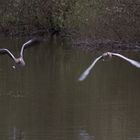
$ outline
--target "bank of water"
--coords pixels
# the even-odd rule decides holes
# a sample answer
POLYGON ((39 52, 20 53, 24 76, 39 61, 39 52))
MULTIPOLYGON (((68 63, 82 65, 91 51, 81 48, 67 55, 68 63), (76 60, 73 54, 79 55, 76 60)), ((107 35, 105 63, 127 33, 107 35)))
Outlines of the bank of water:
MULTIPOLYGON (((55 41, 51 43, 45 43, 25 50, 25 56, 26 66, 21 69, 12 69, 13 61, 7 56, 0 56, 0 113, 0 140, 44 140, 48 139, 51 140, 131 140, 140 138, 140 93, 140 88, 139 84, 140 70, 132 66, 126 62, 118 58, 114 58, 110 61, 104 62, 99 62, 84 82, 78 82, 77 80, 81 73, 91 64, 92 60, 98 56, 98 54, 86 53, 78 49, 74 49, 70 46, 66 46, 66 44, 55 41)), ((17 55, 19 50, 18 46, 23 42, 5 38, 0 40, 0 47, 6 47, 12 50, 17 55)), ((140 55, 136 52, 121 52, 126 56, 140 61, 140 55)))

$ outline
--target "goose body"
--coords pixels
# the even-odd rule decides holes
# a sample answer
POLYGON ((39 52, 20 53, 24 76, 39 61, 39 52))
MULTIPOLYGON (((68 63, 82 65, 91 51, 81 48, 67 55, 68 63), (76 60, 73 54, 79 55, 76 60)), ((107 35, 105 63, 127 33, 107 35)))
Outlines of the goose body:
POLYGON ((118 53, 117 53, 108 52, 104 53, 100 56, 96 58, 90 66, 82 73, 78 79, 78 81, 82 81, 87 77, 91 70, 99 60, 103 59, 103 60, 107 58, 111 59, 114 55, 115 56, 119 57, 128 62, 134 66, 138 68, 140 68, 140 62, 138 62, 132 59, 126 57, 118 53))
MULTIPOLYGON (((25 62, 23 56, 24 58, 23 53, 24 55, 24 49, 33 44, 39 41, 39 39, 38 41, 35 37, 34 39, 31 39, 23 44, 21 48, 20 55, 19 57, 15 57, 10 50, 9 50, 5 48, 0 48, 0 54, 6 54, 11 58, 13 59, 17 67, 18 66, 25 66, 25 62)), ((12 67, 15 68, 15 66, 12 67)))

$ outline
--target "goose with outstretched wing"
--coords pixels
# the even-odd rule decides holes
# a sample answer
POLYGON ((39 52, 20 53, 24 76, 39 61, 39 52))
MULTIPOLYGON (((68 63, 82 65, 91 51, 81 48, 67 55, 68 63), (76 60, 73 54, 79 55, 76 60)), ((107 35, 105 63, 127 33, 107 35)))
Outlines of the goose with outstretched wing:
POLYGON ((106 58, 112 58, 112 56, 116 56, 121 58, 125 60, 134 66, 138 68, 140 68, 140 62, 138 62, 134 60, 128 58, 122 55, 117 53, 107 52, 105 53, 104 53, 100 56, 96 58, 90 66, 82 73, 78 79, 78 81, 82 81, 87 77, 91 70, 99 60, 103 59, 104 60, 106 58))
MULTIPOLYGON (((7 54, 7 55, 11 57, 9 58, 12 58, 16 64, 16 65, 21 66, 25 66, 25 62, 23 57, 24 49, 30 46, 30 45, 34 45, 32 44, 40 42, 40 40, 36 38, 32 38, 34 39, 31 39, 23 44, 21 48, 20 55, 20 56, 16 58, 12 53, 11 51, 5 48, 0 48, 0 54, 7 54)), ((15 68, 15 66, 12 67, 15 68)))

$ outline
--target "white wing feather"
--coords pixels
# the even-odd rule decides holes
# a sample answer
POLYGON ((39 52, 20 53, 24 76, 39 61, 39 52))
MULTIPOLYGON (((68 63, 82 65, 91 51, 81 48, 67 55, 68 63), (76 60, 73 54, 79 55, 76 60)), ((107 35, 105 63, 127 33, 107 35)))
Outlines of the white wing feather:
POLYGON ((98 61, 103 57, 101 56, 99 56, 99 57, 95 59, 91 65, 84 71, 78 79, 78 81, 82 81, 87 77, 91 70, 95 65, 97 62, 98 61))
POLYGON ((0 50, 0 54, 7 54, 14 60, 15 60, 15 56, 7 49, 5 48, 1 48, 0 50))
POLYGON ((32 43, 33 41, 33 39, 32 39, 28 41, 23 44, 20 52, 20 56, 23 57, 23 53, 25 46, 26 46, 32 43))
MULTIPOLYGON (((105 53, 104 54, 95 59, 91 65, 84 71, 78 79, 78 81, 82 81, 87 77, 91 70, 95 65, 97 62, 98 61, 102 58, 105 53)), ((112 55, 117 56, 125 60, 130 63, 134 66, 138 68, 140 68, 140 62, 136 61, 132 59, 130 59, 122 55, 117 53, 114 53, 108 52, 112 55)))
POLYGON ((138 68, 140 68, 140 62, 138 62, 132 59, 130 59, 120 54, 116 53, 111 53, 112 55, 117 56, 127 61, 133 65, 134 66, 138 68))

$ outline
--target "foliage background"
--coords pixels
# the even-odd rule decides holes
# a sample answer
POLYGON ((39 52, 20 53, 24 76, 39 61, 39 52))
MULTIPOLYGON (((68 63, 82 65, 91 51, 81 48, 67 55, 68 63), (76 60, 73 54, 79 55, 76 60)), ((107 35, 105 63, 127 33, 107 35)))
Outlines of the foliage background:
POLYGON ((6 34, 15 35, 25 35, 30 34, 36 32, 45 32, 58 31, 68 33, 72 36, 77 37, 81 37, 101 39, 121 40, 130 41, 139 41, 140 37, 140 0, 6 0, 4 1, 0 0, 0 31, 6 34))

